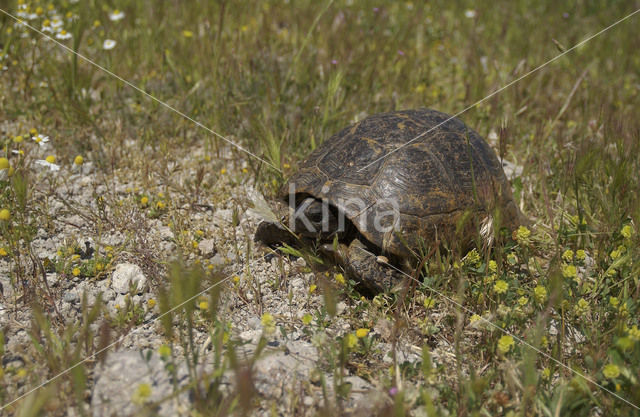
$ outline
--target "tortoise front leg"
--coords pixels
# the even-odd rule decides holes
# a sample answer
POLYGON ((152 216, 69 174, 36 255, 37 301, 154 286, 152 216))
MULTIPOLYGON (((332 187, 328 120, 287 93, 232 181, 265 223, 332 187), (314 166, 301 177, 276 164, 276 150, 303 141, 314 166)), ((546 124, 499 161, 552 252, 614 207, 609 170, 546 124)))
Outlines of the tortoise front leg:
POLYGON ((333 245, 327 244, 322 246, 322 251, 326 254, 333 257, 337 263, 343 267, 345 271, 364 287, 373 294, 388 291, 401 282, 404 276, 399 272, 390 267, 378 262, 377 256, 369 251, 364 244, 355 238, 348 247, 344 244, 340 244, 334 249, 333 245))

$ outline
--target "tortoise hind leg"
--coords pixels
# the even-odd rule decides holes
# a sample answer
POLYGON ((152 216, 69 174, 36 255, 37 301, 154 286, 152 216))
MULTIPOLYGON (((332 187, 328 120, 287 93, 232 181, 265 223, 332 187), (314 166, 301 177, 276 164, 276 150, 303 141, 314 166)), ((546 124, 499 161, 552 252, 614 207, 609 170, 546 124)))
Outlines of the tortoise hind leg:
POLYGON ((328 244, 322 246, 322 251, 326 254, 333 257, 337 263, 344 268, 347 274, 351 276, 370 292, 374 294, 388 291, 403 280, 404 275, 390 267, 378 262, 377 256, 369 251, 364 244, 357 239, 354 239, 349 246, 340 243, 335 250, 332 245, 328 244))

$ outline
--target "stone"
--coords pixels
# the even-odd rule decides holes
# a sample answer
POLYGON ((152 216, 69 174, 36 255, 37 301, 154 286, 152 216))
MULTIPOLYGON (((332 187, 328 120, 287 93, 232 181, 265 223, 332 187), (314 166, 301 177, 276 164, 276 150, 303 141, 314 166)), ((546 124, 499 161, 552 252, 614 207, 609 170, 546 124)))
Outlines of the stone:
POLYGON ((199 242, 198 247, 198 248, 200 252, 203 257, 208 258, 212 257, 216 254, 216 250, 215 246, 214 241, 213 239, 204 239, 199 242))
POLYGON ((171 374, 166 370, 164 361, 155 353, 144 352, 131 350, 109 353, 104 362, 95 368, 95 384, 91 400, 91 409, 93 417, 113 417, 134 415, 141 410, 141 406, 134 401, 135 394, 141 384, 148 384, 150 388, 150 395, 146 399, 145 404, 160 402, 153 411, 153 415, 162 417, 180 415, 178 408, 190 405, 189 391, 184 389, 189 380, 185 363, 178 364, 176 370, 179 395, 171 399, 174 387, 171 378, 171 374))
POLYGON ((139 266, 129 263, 123 263, 116 266, 112 276, 111 286, 117 293, 124 294, 128 294, 132 283, 135 283, 137 288, 136 293, 141 294, 148 290, 148 285, 147 280, 139 266))

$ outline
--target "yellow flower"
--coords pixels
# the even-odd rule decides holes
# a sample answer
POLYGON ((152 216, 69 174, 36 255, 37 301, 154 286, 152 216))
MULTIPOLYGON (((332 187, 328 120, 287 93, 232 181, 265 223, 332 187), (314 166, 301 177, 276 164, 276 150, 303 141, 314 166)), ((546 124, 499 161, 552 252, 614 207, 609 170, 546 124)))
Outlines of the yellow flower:
POLYGON ((620 232, 623 237, 628 239, 629 238, 631 237, 633 231, 630 225, 626 224, 622 229, 621 232, 620 232))
POLYGON ((470 323, 472 323, 472 324, 480 320, 481 320, 481 316, 477 314, 473 314, 470 318, 470 323))
POLYGON ((311 314, 307 313, 303 315, 302 320, 302 321, 304 325, 308 325, 311 323, 312 319, 312 318, 311 314))
POLYGON ((97 262, 95 265, 95 269, 98 271, 102 271, 104 269, 104 265, 100 262, 97 262))
POLYGON ((222 175, 226 174, 227 171, 226 168, 222 168, 220 171, 221 176, 222 175))
POLYGON ((434 307, 435 307, 436 303, 435 299, 434 299, 431 297, 426 297, 424 300, 423 304, 426 309, 430 309, 434 307))
POLYGON ((583 298, 580 298, 577 303, 574 307, 574 311, 576 315, 581 316, 586 314, 590 312, 590 306, 588 302, 583 298))
POLYGON ((563 265, 562 268, 562 275, 566 278, 573 278, 577 277, 577 270, 575 266, 571 264, 567 264, 569 265, 563 265))
POLYGON ((551 373, 551 372, 550 368, 546 367, 542 370, 542 375, 541 375, 543 380, 549 380, 551 373))
POLYGON ((580 261, 584 261, 586 257, 586 252, 582 249, 578 249, 580 250, 577 250, 575 255, 577 260, 580 261))
POLYGON ((515 232, 515 238, 518 242, 519 244, 523 244, 528 243, 529 238, 531 234, 531 231, 525 226, 520 226, 515 232))
POLYGON ((263 327, 263 331, 267 334, 273 333, 275 330, 275 321, 273 316, 269 312, 265 312, 261 317, 261 323, 263 327))
POLYGON ((208 310, 209 306, 207 301, 201 301, 199 304, 199 309, 202 310, 208 310))
POLYGON ((147 301, 148 308, 149 307, 151 309, 155 307, 156 303, 155 299, 152 298, 147 301))
POLYGON ((146 206, 147 205, 149 201, 148 197, 144 196, 143 196, 140 201, 140 202, 142 206, 146 206))
POLYGON ((1 209, 0 212, 0 220, 3 221, 7 221, 11 218, 11 214, 9 210, 7 209, 1 209))
POLYGON ((192 241, 192 247, 195 249, 197 249, 199 245, 197 241, 193 240, 195 241, 192 241))
POLYGON ((480 260, 480 256, 475 248, 466 254, 466 255, 463 259, 463 264, 466 265, 477 266, 480 260))
POLYGON ((516 255, 512 252, 507 255, 507 261, 510 265, 514 265, 517 263, 517 259, 516 255))
POLYGON ((512 336, 508 335, 503 335, 498 341, 498 348, 499 352, 504 353, 502 354, 509 352, 514 344, 515 344, 515 342, 512 336))
POLYGON ((505 294, 508 289, 508 284, 506 281, 502 280, 498 280, 495 284, 493 288, 494 292, 498 294, 505 294))
POLYGON ((10 164, 7 158, 1 157, 0 158, 0 170, 10 169, 10 164))
POLYGON ((538 303, 542 304, 543 303, 547 300, 547 297, 548 293, 545 287, 540 285, 539 285, 534 288, 534 297, 538 303))
POLYGON ((547 337, 543 335, 541 338, 540 343, 541 347, 546 348, 548 347, 548 339, 547 337))
POLYGON ((490 260, 488 264, 488 268, 489 272, 494 273, 496 273, 497 269, 497 265, 496 261, 492 260, 490 260))
POLYGON ((335 278, 336 282, 340 284, 341 285, 345 285, 345 279, 342 273, 337 273, 339 274, 336 274, 334 278, 335 278))
POLYGON ((486 285, 488 285, 490 284, 496 280, 497 277, 498 276, 494 273, 487 276, 483 279, 483 283, 486 285))
POLYGON ((573 260, 574 252, 570 249, 566 249, 562 255, 562 259, 566 262, 570 262, 573 260))
POLYGON ((168 345, 164 344, 158 348, 158 352, 161 357, 166 358, 170 356, 171 354, 171 349, 168 345))
POLYGON ((315 284, 311 284, 308 291, 310 295, 311 294, 314 293, 316 290, 317 289, 317 285, 315 284))
POLYGON ((23 137, 20 135, 13 137, 14 144, 15 143, 19 143, 23 141, 23 137))
POLYGON ((182 33, 185 38, 192 38, 193 36, 193 32, 189 30, 183 30, 183 32, 182 33))
POLYGON ((78 276, 79 276, 81 271, 80 270, 80 269, 76 267, 72 271, 73 276, 77 277, 78 276))
POLYGON ((607 364, 603 369, 603 374, 606 378, 611 379, 617 378, 620 374, 620 370, 618 366, 614 364, 607 364))
POLYGON ((344 342, 346 344, 347 348, 351 349, 355 347, 357 343, 358 339, 353 333, 348 333, 350 334, 345 335, 344 342))
POLYGON ((141 404, 145 403, 148 398, 150 397, 152 392, 151 387, 148 383, 140 383, 132 396, 132 401, 137 404, 141 404))
POLYGON ((79 166, 83 164, 84 163, 84 159, 81 155, 77 155, 74 159, 74 164, 79 166))
POLYGON ((360 328, 356 330, 356 337, 361 339, 362 338, 366 337, 369 333, 370 330, 367 328, 360 328))
POLYGON ((617 249, 614 249, 610 254, 610 255, 613 261, 621 256, 621 251, 617 249))
POLYGON ((518 304, 521 306, 525 306, 528 302, 530 300, 526 297, 523 296, 518 299, 518 304))
POLYGON ((246 168, 242 168, 242 172, 243 174, 247 174, 248 173, 248 169, 246 168))
POLYGON ((617 308, 619 304, 619 299, 616 297, 611 296, 609 300, 609 304, 614 308, 617 308))
POLYGON ((637 325, 633 325, 632 328, 628 329, 628 337, 637 342, 640 341, 640 330, 637 325))
POLYGON ((163 210, 166 206, 166 204, 162 201, 158 201, 156 204, 156 209, 161 210, 163 210))
POLYGON ((48 163, 53 164, 55 163, 56 159, 57 158, 53 155, 50 155, 45 158, 45 159, 48 163))
POLYGON ((98 20, 94 20, 93 25, 94 28, 96 28, 100 26, 101 26, 101 22, 98 20))

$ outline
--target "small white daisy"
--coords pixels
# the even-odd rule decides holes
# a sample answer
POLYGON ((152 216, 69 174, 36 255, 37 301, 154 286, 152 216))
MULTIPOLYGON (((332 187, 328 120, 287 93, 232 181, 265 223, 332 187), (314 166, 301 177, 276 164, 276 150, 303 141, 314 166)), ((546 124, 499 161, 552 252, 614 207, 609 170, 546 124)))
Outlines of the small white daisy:
POLYGON ((109 50, 113 49, 116 45, 116 41, 111 39, 106 39, 103 43, 103 49, 105 50, 109 50))
POLYGON ((33 140, 41 146, 45 145, 48 141, 49 143, 49 137, 41 134, 36 134, 38 135, 33 136, 33 140))
POLYGON ((39 17, 38 14, 34 13, 31 13, 26 16, 26 19, 31 20, 37 19, 39 17))
POLYGON ((63 29, 58 33, 56 35, 56 39, 62 40, 66 40, 72 38, 72 34, 63 29))
POLYGON ((60 170, 60 166, 54 163, 51 163, 46 160, 36 160, 35 163, 42 166, 49 168, 52 171, 58 171, 60 170))
POLYGON ((62 19, 58 16, 53 16, 55 17, 52 17, 50 24, 53 29, 57 29, 62 27, 63 23, 62 19))
POLYGON ((471 9, 469 9, 465 11, 465 17, 470 18, 474 18, 476 15, 476 11, 471 9))
POLYGON ((27 4, 22 4, 18 6, 18 11, 15 15, 21 18, 24 19, 28 18, 29 12, 29 8, 27 4))
POLYGON ((124 12, 122 12, 118 10, 115 10, 109 14, 109 19, 112 21, 118 21, 124 18, 125 16, 124 12))

